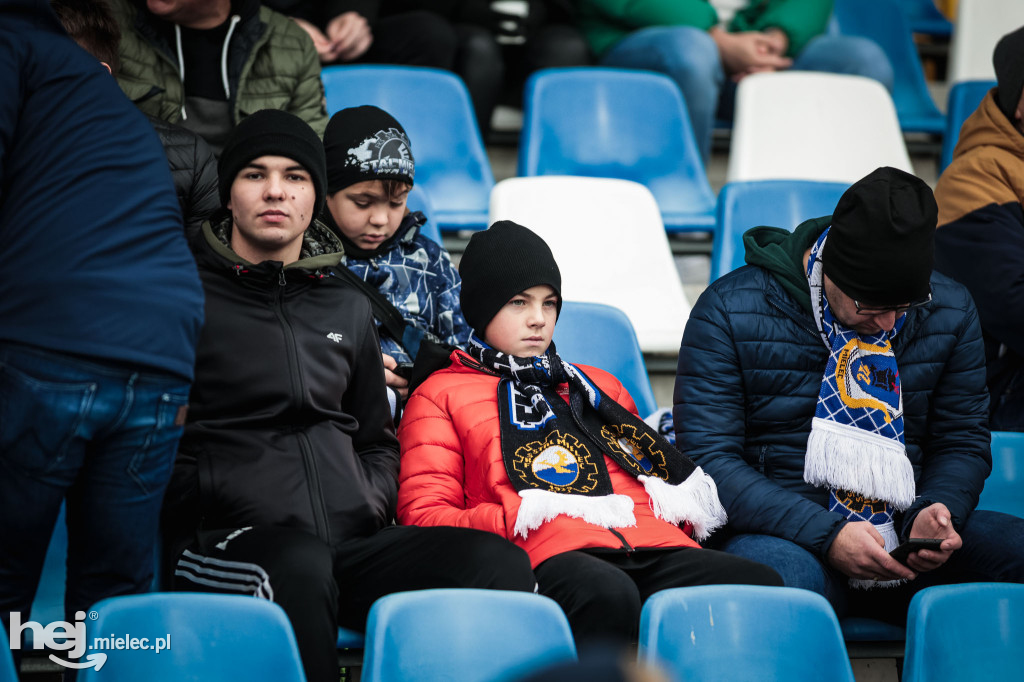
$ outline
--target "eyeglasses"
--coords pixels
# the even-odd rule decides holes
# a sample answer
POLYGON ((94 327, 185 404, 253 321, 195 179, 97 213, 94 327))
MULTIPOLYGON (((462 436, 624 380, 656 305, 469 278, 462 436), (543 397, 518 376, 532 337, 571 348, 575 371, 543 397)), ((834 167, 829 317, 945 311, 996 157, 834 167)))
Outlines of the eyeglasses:
POLYGON ((857 311, 857 315, 868 316, 872 316, 884 314, 890 312, 894 312, 898 315, 902 315, 910 309, 926 305, 932 301, 932 295, 930 291, 926 297, 915 302, 902 305, 886 307, 879 307, 863 305, 855 299, 852 299, 857 311))

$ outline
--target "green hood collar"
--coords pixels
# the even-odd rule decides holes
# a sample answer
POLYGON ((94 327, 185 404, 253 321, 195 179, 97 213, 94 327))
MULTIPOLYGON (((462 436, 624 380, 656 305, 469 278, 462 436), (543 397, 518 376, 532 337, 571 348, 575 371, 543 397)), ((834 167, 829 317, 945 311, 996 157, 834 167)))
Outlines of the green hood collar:
POLYGON ((807 311, 811 312, 810 291, 803 263, 803 256, 807 249, 811 247, 821 234, 831 223, 831 215, 804 221, 792 232, 781 228, 764 226, 751 228, 744 233, 743 240, 746 252, 745 259, 747 264, 758 266, 768 270, 790 295, 807 311))
MULTIPOLYGON (((303 243, 299 260, 284 266, 284 269, 300 268, 313 271, 338 265, 344 257, 344 249, 339 239, 319 220, 314 220, 303 235, 303 243)), ((252 266, 256 265, 239 256, 230 247, 230 239, 232 220, 229 213, 204 222, 202 229, 204 237, 216 253, 232 262, 252 266)))

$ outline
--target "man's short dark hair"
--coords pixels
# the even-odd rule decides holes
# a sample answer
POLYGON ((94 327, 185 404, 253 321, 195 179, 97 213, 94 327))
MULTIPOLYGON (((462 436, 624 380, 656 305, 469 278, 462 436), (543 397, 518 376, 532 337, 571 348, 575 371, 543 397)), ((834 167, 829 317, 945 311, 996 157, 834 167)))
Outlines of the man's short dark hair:
POLYGON ((118 48, 121 36, 120 30, 109 5, 106 0, 50 0, 51 7, 72 39, 80 46, 100 61, 108 65, 112 73, 116 75, 119 69, 118 48))

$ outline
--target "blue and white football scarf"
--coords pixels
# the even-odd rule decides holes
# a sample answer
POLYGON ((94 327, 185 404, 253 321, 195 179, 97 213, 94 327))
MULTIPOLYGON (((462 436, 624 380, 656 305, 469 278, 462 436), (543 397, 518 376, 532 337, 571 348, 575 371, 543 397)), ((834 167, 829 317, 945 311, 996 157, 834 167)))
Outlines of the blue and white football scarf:
POLYGON ((613 492, 605 455, 642 483, 657 517, 673 524, 690 524, 694 538, 701 541, 726 522, 726 513, 718 498, 715 481, 654 430, 600 390, 581 370, 559 358, 552 344, 544 356, 513 357, 492 348, 473 335, 468 353, 478 365, 462 364, 502 377, 497 389, 502 454, 508 477, 522 499, 513 532, 525 539, 530 531, 562 514, 607 528, 636 526, 632 498, 613 492), (568 404, 557 391, 562 384, 568 384, 568 404))
MULTIPOLYGON (((825 229, 812 248, 807 268, 814 318, 823 341, 830 352, 807 445, 804 478, 809 484, 829 488, 829 509, 842 514, 852 521, 870 521, 885 540, 885 551, 891 551, 899 544, 893 521, 894 510, 905 510, 914 502, 915 484, 912 466, 906 455, 903 422, 903 406, 899 374, 891 342, 905 323, 905 316, 899 317, 892 331, 864 337, 846 327, 833 316, 824 292, 821 255, 829 230, 825 229)), ((903 581, 879 582, 851 579, 850 584, 855 587, 891 586, 903 581)))

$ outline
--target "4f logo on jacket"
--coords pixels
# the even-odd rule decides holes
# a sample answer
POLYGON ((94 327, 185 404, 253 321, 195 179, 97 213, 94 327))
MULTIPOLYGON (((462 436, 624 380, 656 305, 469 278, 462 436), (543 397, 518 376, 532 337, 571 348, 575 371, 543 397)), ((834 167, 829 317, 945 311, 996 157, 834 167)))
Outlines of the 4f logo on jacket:
POLYGON ((327 338, 331 340, 336 343, 340 343, 343 337, 341 333, 334 332, 327 334, 327 338))

